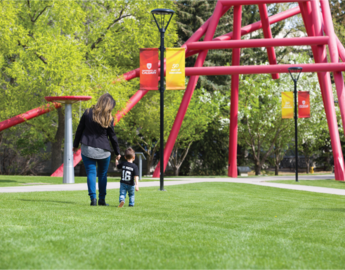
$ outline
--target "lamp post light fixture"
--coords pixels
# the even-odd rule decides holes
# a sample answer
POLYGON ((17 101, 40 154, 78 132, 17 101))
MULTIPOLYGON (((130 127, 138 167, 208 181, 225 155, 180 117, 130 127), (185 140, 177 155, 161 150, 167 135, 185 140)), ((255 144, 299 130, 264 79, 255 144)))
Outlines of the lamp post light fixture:
POLYGON ((294 104, 295 112, 294 110, 295 126, 295 172, 295 181, 298 182, 298 126, 297 128, 298 115, 297 106, 298 108, 297 97, 297 83, 303 68, 301 67, 292 67, 288 69, 291 77, 294 82, 294 104))
POLYGON ((164 54, 165 50, 164 43, 164 35, 175 12, 169 9, 155 9, 151 11, 151 12, 155 21, 160 32, 160 36, 161 40, 160 45, 160 89, 159 87, 160 93, 160 190, 164 192, 164 94, 165 88, 164 81, 165 83, 164 70, 164 54), (171 16, 167 21, 166 16, 171 16))

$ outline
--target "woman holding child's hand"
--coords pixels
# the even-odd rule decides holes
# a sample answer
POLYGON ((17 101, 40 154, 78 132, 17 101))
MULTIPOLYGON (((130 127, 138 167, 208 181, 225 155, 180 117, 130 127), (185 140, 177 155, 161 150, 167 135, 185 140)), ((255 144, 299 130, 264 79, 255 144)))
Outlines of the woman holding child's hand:
POLYGON ((98 205, 108 206, 105 201, 107 181, 107 174, 112 150, 109 143, 109 139, 116 154, 116 161, 121 158, 120 151, 117 138, 114 131, 114 120, 112 116, 112 111, 117 103, 110 94, 104 94, 98 99, 97 104, 86 110, 80 120, 75 137, 73 147, 73 151, 76 152, 81 141, 81 149, 82 159, 86 169, 87 177, 88 190, 91 201, 91 206, 97 206, 96 189, 96 178, 98 175, 99 196, 98 205), (96 171, 96 163, 98 167, 96 171))

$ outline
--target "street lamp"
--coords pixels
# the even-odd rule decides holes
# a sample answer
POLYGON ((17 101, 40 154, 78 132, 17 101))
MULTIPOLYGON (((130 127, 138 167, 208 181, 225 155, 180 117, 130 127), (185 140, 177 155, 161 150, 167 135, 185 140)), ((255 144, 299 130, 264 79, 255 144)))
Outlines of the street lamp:
POLYGON ((164 82, 164 54, 165 50, 164 43, 164 35, 174 14, 174 11, 169 9, 155 9, 151 11, 151 12, 155 21, 160 32, 161 39, 160 46, 160 89, 159 87, 160 93, 160 190, 164 192, 164 93, 165 89, 164 82), (170 16, 165 25, 166 19, 165 21, 166 16, 170 16))
POLYGON ((296 159, 295 166, 295 181, 298 182, 298 135, 297 122, 298 118, 297 109, 298 105, 297 100, 297 82, 299 78, 303 68, 301 67, 292 67, 288 69, 291 77, 294 82, 294 105, 295 111, 294 115, 295 121, 295 161, 296 159))

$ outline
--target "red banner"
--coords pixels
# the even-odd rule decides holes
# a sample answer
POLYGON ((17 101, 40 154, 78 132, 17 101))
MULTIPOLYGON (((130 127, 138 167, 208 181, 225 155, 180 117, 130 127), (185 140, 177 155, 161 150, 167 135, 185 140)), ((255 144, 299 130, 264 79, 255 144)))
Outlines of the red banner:
POLYGON ((310 118, 310 97, 309 92, 305 91, 299 91, 298 94, 298 117, 301 118, 310 118))
POLYGON ((140 49, 140 89, 143 90, 158 90, 158 48, 147 48, 143 49, 140 49))

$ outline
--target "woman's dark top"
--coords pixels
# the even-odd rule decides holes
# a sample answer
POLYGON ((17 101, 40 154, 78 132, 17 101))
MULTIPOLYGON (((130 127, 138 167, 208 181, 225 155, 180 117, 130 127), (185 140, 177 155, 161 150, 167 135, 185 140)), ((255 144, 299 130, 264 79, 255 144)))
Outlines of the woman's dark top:
POLYGON ((110 127, 104 128, 98 123, 93 121, 92 113, 92 109, 89 109, 89 112, 86 110, 80 120, 76 133, 73 145, 74 148, 78 148, 80 142, 85 145, 90 146, 96 148, 100 148, 108 151, 112 151, 109 143, 109 139, 112 145, 116 155, 120 155, 120 151, 118 141, 114 131, 113 121, 111 122, 110 127))

